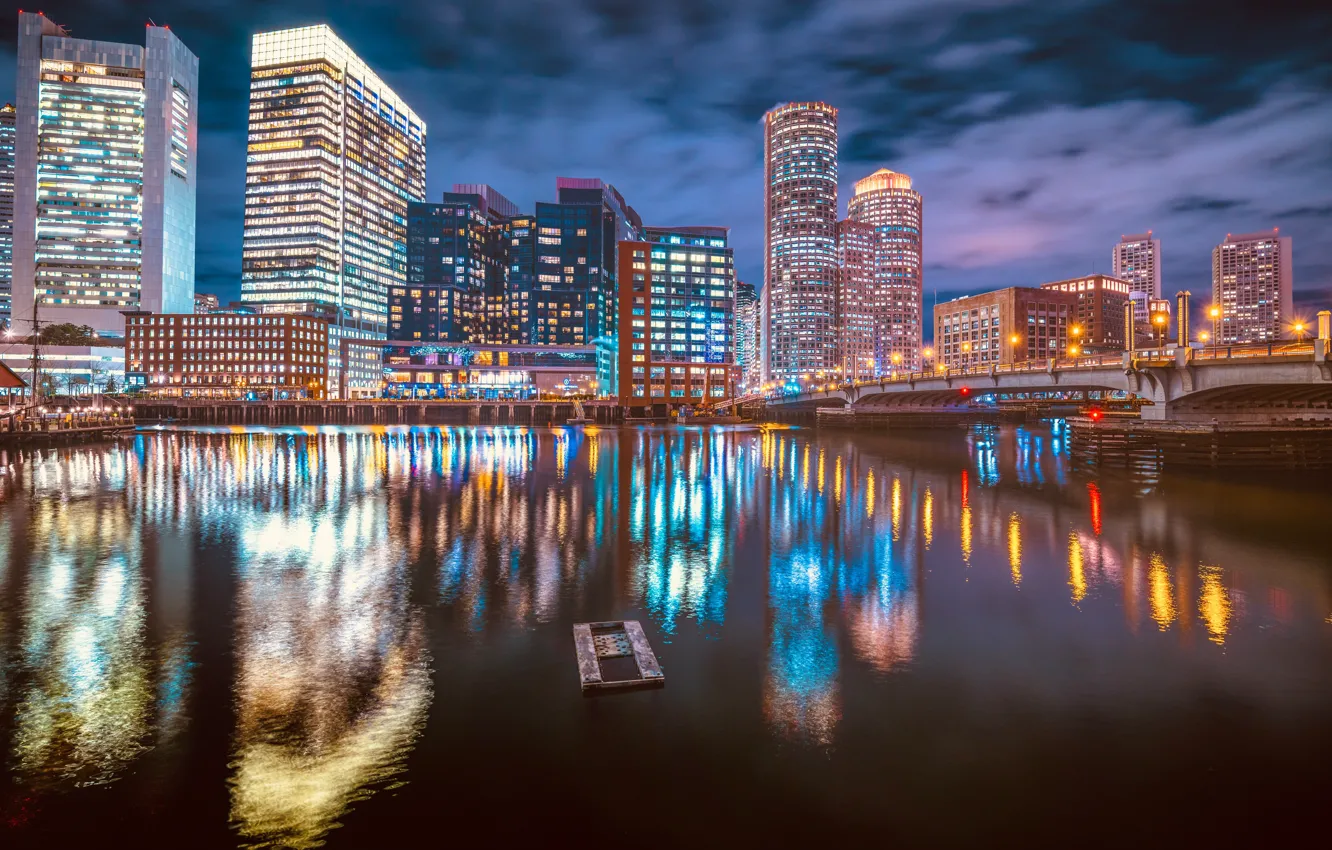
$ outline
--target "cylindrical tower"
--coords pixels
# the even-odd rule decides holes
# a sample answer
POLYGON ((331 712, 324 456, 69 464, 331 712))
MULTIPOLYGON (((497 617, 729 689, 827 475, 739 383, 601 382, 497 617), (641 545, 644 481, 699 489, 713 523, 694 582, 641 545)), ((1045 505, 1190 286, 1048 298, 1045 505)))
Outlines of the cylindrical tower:
POLYGON ((874 310, 876 318, 875 341, 876 369, 881 373, 903 368, 920 370, 923 326, 922 227, 923 203, 921 195, 914 190, 909 176, 886 169, 881 169, 856 183, 854 195, 849 203, 848 215, 851 220, 872 225, 876 232, 874 310))
POLYGON ((823 102, 791 103, 771 109, 765 116, 765 288, 762 298, 765 338, 762 342, 765 379, 784 381, 833 372, 838 361, 836 320, 837 142, 837 109, 823 102))

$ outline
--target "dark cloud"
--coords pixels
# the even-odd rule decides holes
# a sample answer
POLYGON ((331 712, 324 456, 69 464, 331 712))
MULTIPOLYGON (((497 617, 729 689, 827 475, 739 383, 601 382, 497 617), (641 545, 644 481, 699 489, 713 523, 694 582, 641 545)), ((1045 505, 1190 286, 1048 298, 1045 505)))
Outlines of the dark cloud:
MULTIPOLYGON (((842 191, 881 165, 909 173, 926 198, 926 289, 948 293, 1107 270, 1111 246, 1122 233, 1153 229, 1162 238, 1167 289, 1206 290, 1212 246, 1228 233, 1279 227, 1295 238, 1296 284, 1307 293, 1332 287, 1332 241, 1326 239, 1332 160, 1326 143, 1332 123, 1332 9, 1272 0, 1256 12, 1240 1, 1136 3, 1105 0, 896 0, 689 0, 652 4, 615 0, 399 0, 395 2, 224 0, 48 0, 45 12, 83 37, 136 42, 148 17, 169 25, 202 58, 198 284, 234 298, 238 290, 249 40, 259 30, 327 21, 429 124, 429 193, 433 197, 454 182, 490 182, 525 207, 552 196, 556 175, 601 176, 617 185, 650 222, 730 224, 742 277, 758 282, 762 267, 761 114, 783 100, 824 99, 840 107, 842 191)), ((13 16, 0 22, 0 84, 12 90, 13 16)))

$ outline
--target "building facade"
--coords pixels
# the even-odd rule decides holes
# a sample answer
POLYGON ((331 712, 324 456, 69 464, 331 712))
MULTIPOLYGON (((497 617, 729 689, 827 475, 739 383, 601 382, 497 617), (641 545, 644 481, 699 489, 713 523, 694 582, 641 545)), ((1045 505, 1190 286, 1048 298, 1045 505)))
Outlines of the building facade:
MULTIPOLYGON (((1105 275, 1092 275, 1042 284, 1042 289, 1071 293, 1077 295, 1077 311, 1070 329, 1070 345, 1077 345, 1082 352, 1111 352, 1122 351, 1126 348, 1125 331, 1125 312, 1131 308, 1131 283, 1105 275)), ((1029 352, 1029 357, 1036 357, 1034 344, 1029 352)))
POLYGON ((751 391, 762 383, 759 356, 761 310, 760 297, 752 284, 737 281, 735 285, 735 360, 737 375, 737 393, 743 394, 751 391))
POLYGON ((734 345, 735 301, 733 258, 724 227, 655 228, 645 228, 645 241, 622 241, 619 252, 619 395, 621 405, 635 408, 710 404, 734 396, 736 375, 734 345))
POLYGON ((836 236, 838 216, 837 109, 823 102, 790 103, 770 110, 764 120, 765 281, 762 305, 765 313, 764 378, 788 381, 808 375, 833 372, 838 365, 836 236))
POLYGON ((125 314, 125 372, 127 387, 165 396, 212 398, 262 397, 267 398, 323 398, 328 390, 329 332, 326 320, 295 314, 240 315, 156 314, 136 312, 125 314))
POLYGON ((887 169, 881 169, 856 183, 854 194, 848 204, 848 216, 851 220, 871 225, 875 232, 873 309, 876 370, 881 375, 901 366, 916 370, 921 367, 923 327, 923 198, 913 187, 910 177, 887 169))
POLYGON ((1292 238, 1280 236, 1276 228, 1269 232, 1236 235, 1228 233, 1224 242, 1214 248, 1212 258, 1212 303, 1221 307, 1219 344, 1233 344, 1274 341, 1286 337, 1293 318, 1292 238))
POLYGON ((1073 337, 1069 330, 1077 322, 1078 300, 1076 293, 1043 288, 1013 287, 968 297, 958 298, 935 306, 935 357, 938 365, 952 369, 983 367, 1067 356, 1073 337))
POLYGON ((0 328, 8 327, 11 315, 13 228, 14 208, 15 136, 16 132, 15 119, 16 111, 13 104, 5 104, 0 110, 0 328))
POLYGON ((423 344, 390 346, 385 351, 385 396, 397 398, 460 399, 466 398, 524 400, 546 398, 592 397, 598 393, 597 352, 593 346, 508 346, 423 344))
POLYGON ((31 328, 35 298, 40 300, 40 321, 85 324, 111 336, 123 332, 122 310, 187 311, 193 307, 197 165, 198 59, 165 27, 147 26, 144 46, 71 38, 66 30, 40 14, 19 13, 15 151, 12 275, 12 317, 21 330, 31 328))
POLYGON ((217 296, 209 293, 200 293, 196 292, 194 296, 194 313, 204 315, 219 312, 221 308, 219 300, 217 296))
POLYGON ((426 172, 426 124, 328 26, 322 25, 258 33, 253 36, 241 298, 269 313, 289 312, 320 316, 330 321, 332 385, 344 384, 353 392, 377 392, 383 377, 379 368, 367 368, 370 359, 357 356, 344 383, 339 375, 344 339, 384 340, 388 330, 388 290, 407 284, 408 203, 424 201, 426 172))
POLYGON ((1161 265, 1161 244, 1159 239, 1153 238, 1153 232, 1149 230, 1145 234, 1124 235, 1112 251, 1112 277, 1126 281, 1130 284, 1130 295, 1134 308, 1136 322, 1143 323, 1148 322, 1148 302, 1161 297, 1162 288, 1161 265))
POLYGON ((837 240, 838 272, 837 305, 838 353, 837 374, 853 381, 881 374, 876 356, 875 263, 876 228, 868 224, 847 219, 838 223, 837 240))

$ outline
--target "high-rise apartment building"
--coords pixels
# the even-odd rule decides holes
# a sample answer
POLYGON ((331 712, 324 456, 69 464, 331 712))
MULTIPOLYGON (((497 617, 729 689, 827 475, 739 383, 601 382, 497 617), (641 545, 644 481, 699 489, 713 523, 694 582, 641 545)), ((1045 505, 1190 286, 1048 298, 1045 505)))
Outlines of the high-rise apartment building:
POLYGON ((1153 232, 1149 230, 1143 234, 1121 236, 1121 242, 1114 246, 1112 257, 1112 274, 1114 278, 1127 281, 1130 286, 1130 295, 1134 308, 1136 322, 1144 323, 1149 321, 1148 305, 1151 300, 1161 298, 1162 285, 1161 270, 1161 240, 1153 238, 1153 232))
POLYGON ((507 241, 509 215, 516 213, 516 206, 488 186, 478 187, 483 192, 445 192, 441 203, 409 203, 408 208, 408 272, 406 285, 389 287, 389 335, 390 339, 461 343, 500 344, 506 341, 504 310, 508 260, 507 241))
POLYGON ((1272 231, 1238 235, 1227 234, 1225 241, 1214 248, 1212 259, 1212 301, 1221 307, 1220 344, 1230 344, 1273 341, 1285 337, 1293 316, 1292 238, 1279 236, 1275 227, 1272 231))
POLYGON ((767 112, 764 119, 765 211, 765 286, 763 296, 766 337, 762 348, 765 379, 793 380, 804 375, 833 372, 838 364, 836 235, 838 216, 837 187, 837 109, 822 102, 784 104, 767 112))
POLYGON ((14 198, 15 136, 15 106, 6 103, 0 110, 0 327, 7 327, 10 320, 11 308, 12 262, 14 198))
POLYGON ((837 239, 838 273, 837 304, 837 320, 839 351, 838 373, 853 381, 879 374, 876 365, 875 259, 876 233, 872 225, 847 219, 838 222, 837 239))
POLYGON ((923 197, 913 189, 910 177, 884 168, 856 182, 854 194, 848 204, 848 216, 851 220, 872 225, 875 231, 874 274, 875 354, 877 372, 882 374, 900 367, 920 369, 923 331, 923 197))
POLYGON ((734 330, 736 301, 732 250, 728 245, 728 228, 721 227, 644 228, 644 240, 622 242, 619 251, 619 309, 618 394, 622 405, 637 407, 715 402, 734 395, 735 369, 734 330))
POLYGON ((1077 324, 1078 299, 1076 293, 1032 287, 1012 287, 940 303, 934 307, 935 328, 934 341, 936 362, 941 366, 958 369, 1010 364, 1031 359, 1043 360, 1067 356, 1074 337, 1070 330, 1077 324))
POLYGON ((12 273, 12 315, 17 328, 31 328, 35 298, 40 300, 40 321, 76 323, 116 336, 124 331, 123 310, 187 312, 193 308, 198 89, 198 60, 167 27, 147 26, 144 46, 71 38, 66 30, 40 14, 20 13, 18 31, 12 273))
POLYGON ((424 201, 426 172, 426 124, 326 25, 259 33, 253 36, 241 298, 267 311, 316 314, 330 320, 330 385, 346 385, 351 393, 378 391, 383 372, 376 355, 349 357, 347 377, 340 376, 343 339, 384 339, 387 331, 389 289, 407 284, 408 203, 424 201))
POLYGON ((762 383, 759 356, 761 309, 759 296, 752 284, 737 281, 735 285, 735 359, 737 374, 737 392, 749 392, 762 383))
MULTIPOLYGON (((1069 342, 1083 352, 1112 352, 1125 350, 1125 311, 1130 309, 1131 283, 1108 276, 1100 274, 1042 284, 1040 288, 1076 294, 1077 310, 1069 330, 1069 342)), ((1029 336, 1026 340, 1031 358, 1037 357, 1036 340, 1029 336)))

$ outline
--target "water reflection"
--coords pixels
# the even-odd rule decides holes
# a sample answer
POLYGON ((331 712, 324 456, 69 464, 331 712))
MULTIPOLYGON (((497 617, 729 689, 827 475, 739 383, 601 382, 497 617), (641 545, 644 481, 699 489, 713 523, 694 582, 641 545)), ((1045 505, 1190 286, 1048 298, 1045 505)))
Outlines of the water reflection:
MULTIPOLYGON (((1082 699, 1089 684, 1053 662, 1038 685, 1022 678, 1044 646, 1069 646, 1095 670, 1134 642, 1149 644, 1175 672, 1197 664, 1199 680, 1234 682, 1308 678, 1309 653, 1269 652, 1273 636, 1326 635, 1332 580, 1306 549, 1278 547, 1262 530, 1300 503, 1256 500, 1253 524, 1213 519, 1203 490, 1144 495, 1141 482, 1081 478, 1070 473, 1061 429, 989 427, 917 440, 771 427, 743 429, 321 428, 150 433, 125 444, 32 456, 0 476, 0 728, 17 793, 65 793, 90 784, 113 784, 165 763, 161 776, 186 778, 199 767, 171 745, 198 732, 200 678, 212 675, 228 698, 226 767, 230 828, 246 845, 318 846, 355 810, 368 809, 413 778, 407 766, 427 729, 447 684, 431 667, 463 656, 505 674, 544 676, 567 655, 567 625, 577 620, 633 615, 646 623, 684 706, 702 687, 753 689, 746 716, 771 739, 822 748, 854 740, 854 714, 879 704, 866 682, 908 688, 920 670, 1022 691, 1023 700, 1082 699), (710 679, 714 658, 754 675, 710 679)), ((1245 691, 1257 699, 1292 691, 1264 687, 1245 691)))

